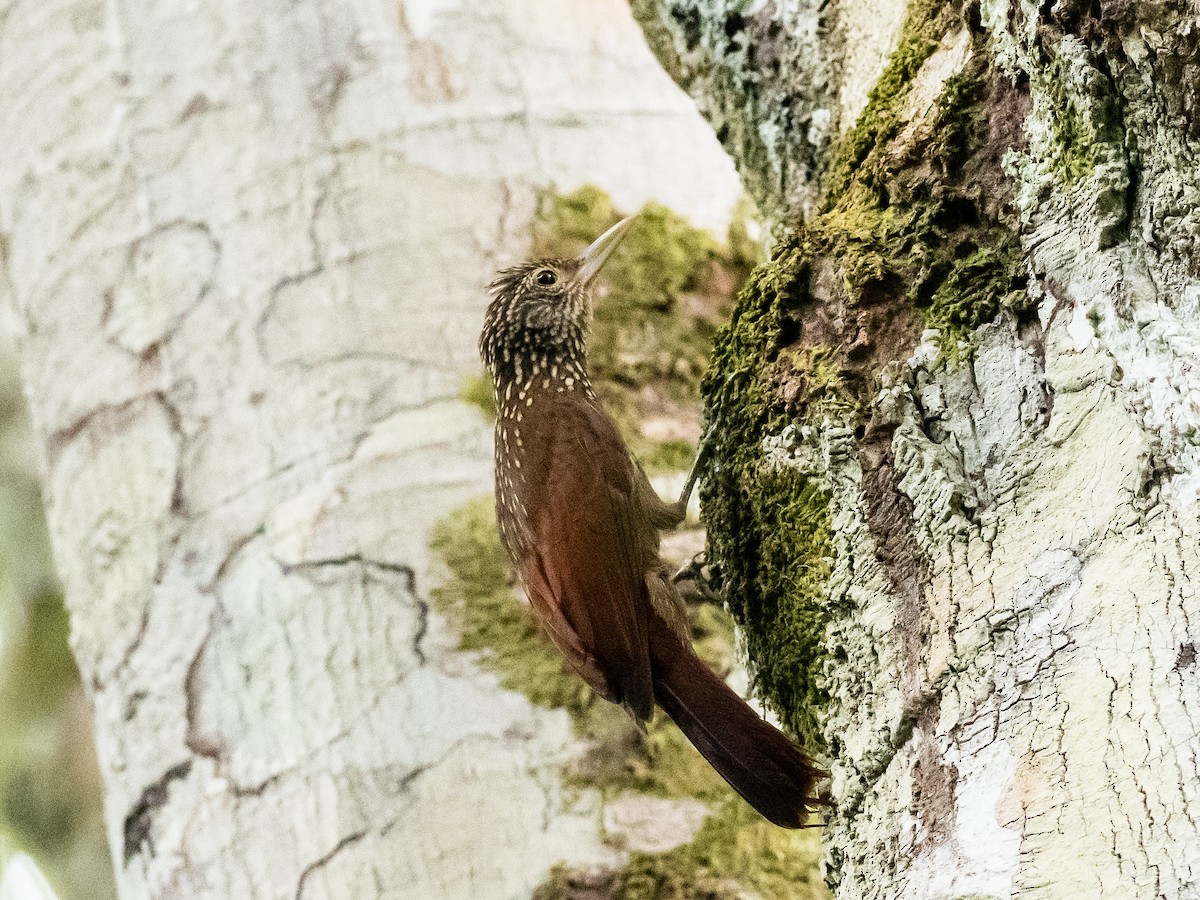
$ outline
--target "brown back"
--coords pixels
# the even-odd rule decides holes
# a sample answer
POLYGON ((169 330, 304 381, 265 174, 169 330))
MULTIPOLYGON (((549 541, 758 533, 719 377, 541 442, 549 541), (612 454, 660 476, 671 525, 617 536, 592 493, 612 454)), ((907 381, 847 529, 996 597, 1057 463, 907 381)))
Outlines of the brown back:
POLYGON ((650 561, 641 557, 657 539, 643 512, 632 462, 618 431, 588 391, 557 392, 552 386, 549 391, 536 391, 521 414, 522 473, 517 485, 517 498, 526 515, 531 540, 517 560, 525 586, 550 635, 589 684, 603 696, 626 706, 639 720, 649 719, 654 705, 648 645, 650 605, 644 576, 650 561))

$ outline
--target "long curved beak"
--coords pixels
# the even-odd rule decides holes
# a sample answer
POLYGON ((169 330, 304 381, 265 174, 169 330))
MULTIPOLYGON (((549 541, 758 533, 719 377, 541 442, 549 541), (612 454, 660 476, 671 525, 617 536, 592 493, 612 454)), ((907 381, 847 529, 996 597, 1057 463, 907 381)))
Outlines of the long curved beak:
POLYGON ((636 216, 630 216, 618 222, 599 237, 585 250, 581 257, 583 263, 576 276, 581 283, 586 285, 595 277, 613 252, 631 228, 636 216))

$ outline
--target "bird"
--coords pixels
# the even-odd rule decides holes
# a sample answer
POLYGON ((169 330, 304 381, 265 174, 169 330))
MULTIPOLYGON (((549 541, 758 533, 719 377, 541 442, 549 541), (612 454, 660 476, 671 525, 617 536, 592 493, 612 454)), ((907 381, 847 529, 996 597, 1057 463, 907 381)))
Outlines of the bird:
POLYGON ((826 775, 782 732, 762 718, 696 655, 691 645, 685 606, 659 553, 660 533, 683 522, 692 479, 678 502, 661 500, 597 396, 587 365, 587 338, 592 315, 595 278, 635 222, 631 216, 610 227, 578 257, 534 259, 500 271, 492 283, 479 345, 495 391, 495 495, 499 535, 524 587, 533 614, 569 664, 598 695, 623 707, 643 729, 657 706, 662 708, 715 770, 766 819, 785 828, 803 827, 812 808, 825 803, 813 795, 816 783, 826 775))

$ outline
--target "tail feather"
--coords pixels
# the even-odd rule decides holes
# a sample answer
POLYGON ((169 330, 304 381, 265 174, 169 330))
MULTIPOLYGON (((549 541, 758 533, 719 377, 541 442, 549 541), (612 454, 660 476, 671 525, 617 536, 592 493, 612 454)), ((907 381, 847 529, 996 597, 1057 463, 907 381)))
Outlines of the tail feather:
POLYGON ((781 732, 764 720, 696 656, 690 647, 658 617, 654 615, 650 633, 655 699, 702 755, 735 791, 771 822, 786 828, 803 827, 810 806, 823 804, 812 794, 817 781, 825 775, 781 732))

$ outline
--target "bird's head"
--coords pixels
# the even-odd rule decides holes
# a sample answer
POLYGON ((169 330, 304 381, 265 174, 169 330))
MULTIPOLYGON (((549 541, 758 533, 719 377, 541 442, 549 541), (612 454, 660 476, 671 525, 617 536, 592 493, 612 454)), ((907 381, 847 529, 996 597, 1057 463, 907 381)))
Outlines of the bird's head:
POLYGON ((480 350, 485 364, 497 375, 509 369, 524 370, 561 361, 583 360, 585 353, 584 343, 591 314, 591 296, 594 279, 634 222, 631 216, 619 222, 594 241, 579 257, 562 259, 537 259, 501 271, 489 287, 492 299, 488 307, 480 340, 480 350))

